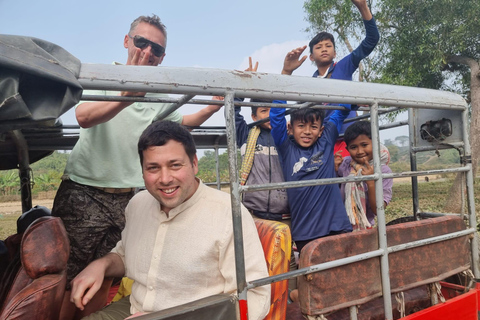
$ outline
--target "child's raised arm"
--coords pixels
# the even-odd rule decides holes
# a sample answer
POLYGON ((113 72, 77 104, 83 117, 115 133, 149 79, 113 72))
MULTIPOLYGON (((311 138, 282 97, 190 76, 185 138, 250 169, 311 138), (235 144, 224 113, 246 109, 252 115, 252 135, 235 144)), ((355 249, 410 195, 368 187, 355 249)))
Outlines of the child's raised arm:
POLYGON ((342 126, 344 121, 352 110, 356 110, 359 106, 354 106, 354 108, 349 104, 339 104, 339 106, 342 106, 346 108, 342 110, 336 110, 328 117, 327 121, 332 122, 334 123, 337 128, 338 132, 340 132, 342 126))
MULTIPOLYGON (((287 130, 287 125, 285 117, 286 108, 270 108, 270 123, 272 128, 271 133, 275 143, 277 147, 281 145, 288 137, 287 130)), ((273 103, 286 104, 286 101, 274 100, 273 103)))

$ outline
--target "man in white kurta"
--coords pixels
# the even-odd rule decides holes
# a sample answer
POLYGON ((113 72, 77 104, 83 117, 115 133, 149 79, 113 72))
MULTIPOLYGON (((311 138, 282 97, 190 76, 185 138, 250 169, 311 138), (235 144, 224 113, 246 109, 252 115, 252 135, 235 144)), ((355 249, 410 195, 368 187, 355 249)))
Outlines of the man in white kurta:
MULTIPOLYGON (((154 312, 220 293, 236 293, 236 281, 230 194, 205 186, 195 175, 198 171, 198 162, 192 137, 188 131, 175 122, 161 121, 149 126, 141 136, 138 147, 142 165, 143 176, 147 190, 135 195, 126 208, 126 225, 120 240, 110 254, 93 262, 72 281, 72 301, 81 309, 93 297, 94 289, 103 277, 125 275, 134 280, 129 302, 127 316, 139 312, 154 312)), ((246 275, 248 281, 268 276, 264 255, 254 222, 247 210, 242 205, 242 223, 244 243, 246 275)), ((248 290, 249 319, 263 319, 270 309, 270 285, 248 290)), ((88 319, 117 319, 102 315, 108 312, 108 307, 88 319)))

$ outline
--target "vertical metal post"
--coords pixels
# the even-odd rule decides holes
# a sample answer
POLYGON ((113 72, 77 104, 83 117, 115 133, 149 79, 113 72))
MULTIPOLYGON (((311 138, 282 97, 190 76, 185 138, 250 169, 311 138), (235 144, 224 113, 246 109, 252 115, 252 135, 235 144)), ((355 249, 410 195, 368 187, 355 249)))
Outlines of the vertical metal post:
POLYGON ((349 308, 350 320, 356 320, 358 319, 357 315, 358 309, 357 311, 357 306, 352 306, 349 308))
MULTIPOLYGON (((409 120, 409 143, 410 159, 411 171, 417 171, 417 162, 416 151, 413 150, 416 145, 417 137, 417 129, 416 124, 417 126, 415 115, 416 110, 412 108, 408 109, 409 120)), ((419 210, 418 187, 418 178, 415 176, 411 178, 412 186, 413 214, 416 220, 419 210)))
MULTIPOLYGON (((475 206, 474 187, 474 180, 471 161, 465 165, 468 166, 470 170, 466 174, 467 199, 469 219, 469 226, 472 228, 476 228, 477 223, 476 218, 475 206)), ((476 279, 480 278, 478 246, 478 233, 474 231, 471 241, 472 265, 472 270, 476 279)), ((462 113, 463 124, 462 128, 463 130, 463 137, 465 149, 465 156, 467 159, 471 159, 471 148, 470 143, 468 137, 468 113, 466 108, 462 113)))
POLYGON ((19 174, 21 186, 21 194, 22 212, 26 212, 32 208, 32 198, 29 160, 28 147, 27 143, 21 131, 19 130, 12 130, 10 134, 16 145, 18 157, 19 167, 19 174))
POLYGON ((375 181, 375 190, 377 213, 378 231, 379 247, 384 251, 380 259, 381 275, 385 317, 386 320, 392 320, 393 318, 391 295, 391 289, 389 275, 388 248, 386 229, 386 222, 383 201, 383 180, 381 171, 380 152, 380 148, 378 120, 378 103, 374 103, 371 107, 372 144, 373 150, 373 156, 374 170, 375 174, 380 175, 379 179, 375 181))
POLYGON ((428 285, 428 287, 430 291, 430 297, 432 306, 434 306, 438 304, 438 297, 437 293, 436 284, 434 283, 432 283, 428 285))
POLYGON ((216 174, 217 189, 220 190, 221 190, 221 179, 219 167, 220 166, 219 155, 219 149, 217 145, 214 149, 215 150, 216 174))
POLYGON ((234 92, 228 91, 225 96, 226 121, 227 137, 227 143, 229 163, 229 174, 232 209, 232 213, 234 237, 235 258, 236 272, 237 288, 239 301, 240 317, 241 320, 248 320, 247 296, 247 292, 246 288, 247 284, 246 279, 244 255, 241 210, 241 200, 239 186, 239 180, 237 160, 236 139, 235 123, 234 102, 234 92))

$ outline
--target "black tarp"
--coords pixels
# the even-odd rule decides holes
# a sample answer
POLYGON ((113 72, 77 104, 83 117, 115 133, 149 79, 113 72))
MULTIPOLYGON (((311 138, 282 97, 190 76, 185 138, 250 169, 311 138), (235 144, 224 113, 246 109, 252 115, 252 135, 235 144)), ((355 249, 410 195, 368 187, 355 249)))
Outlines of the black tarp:
POLYGON ((76 104, 81 99, 82 89, 77 79, 81 65, 80 61, 61 47, 43 40, 30 37, 7 35, 0 35, 0 129, 3 123, 9 122, 9 127, 20 121, 29 121, 54 120, 76 104))
MULTIPOLYGON (((59 117, 75 105, 80 100, 82 93, 82 88, 77 79, 81 66, 81 62, 67 51, 56 45, 40 39, 30 37, 9 35, 0 35, 0 170, 16 168, 18 163, 17 149, 9 134, 13 130, 21 130, 24 135, 35 136, 35 133, 51 134, 53 129, 56 134, 61 134, 59 117), (46 129, 46 133, 41 130, 46 129)), ((50 154, 54 150, 29 151, 29 159, 32 163, 50 154)), ((34 141, 27 139, 30 148, 34 141)))

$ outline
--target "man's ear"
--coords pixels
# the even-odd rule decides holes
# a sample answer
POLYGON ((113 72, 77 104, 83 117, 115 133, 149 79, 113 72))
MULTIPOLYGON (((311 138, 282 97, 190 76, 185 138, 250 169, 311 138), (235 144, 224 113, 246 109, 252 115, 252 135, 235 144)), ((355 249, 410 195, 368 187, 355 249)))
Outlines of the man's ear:
POLYGON ((125 34, 124 41, 124 48, 128 48, 128 42, 129 38, 128 33, 126 36, 125 34))
POLYGON ((194 174, 196 175, 198 172, 198 158, 196 154, 195 153, 192 163, 192 165, 194 169, 194 174))

